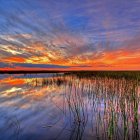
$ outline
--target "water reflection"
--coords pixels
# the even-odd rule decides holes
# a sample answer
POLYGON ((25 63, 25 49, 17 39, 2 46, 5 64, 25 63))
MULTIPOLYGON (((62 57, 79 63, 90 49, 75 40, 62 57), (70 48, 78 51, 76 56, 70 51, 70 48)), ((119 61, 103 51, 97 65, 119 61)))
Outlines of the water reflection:
POLYGON ((125 79, 123 78, 115 79, 107 77, 96 77, 84 78, 86 77, 79 78, 75 75, 52 74, 40 75, 15 75, 8 77, 8 76, 1 78, 0 93, 0 139, 6 140, 10 139, 14 140, 19 139, 23 140, 28 139, 40 140, 65 139, 76 140, 109 139, 113 140, 128 139, 139 139, 140 131, 139 132, 140 118, 140 106, 139 102, 140 94, 140 88, 138 80, 125 79))

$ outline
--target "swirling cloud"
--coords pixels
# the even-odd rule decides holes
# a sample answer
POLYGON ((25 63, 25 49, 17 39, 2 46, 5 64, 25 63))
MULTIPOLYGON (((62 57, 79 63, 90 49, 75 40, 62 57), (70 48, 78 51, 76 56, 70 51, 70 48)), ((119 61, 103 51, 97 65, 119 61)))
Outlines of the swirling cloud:
POLYGON ((18 0, 12 1, 8 1, 0 0, 0 57, 1 69, 6 67, 7 68, 12 66, 13 69, 19 67, 21 68, 27 66, 30 68, 36 68, 33 66, 40 66, 40 68, 47 68, 46 65, 52 66, 61 66, 65 69, 109 69, 113 70, 120 69, 140 69, 140 40, 140 17, 139 15, 140 11, 139 7, 140 3, 139 1, 123 1, 119 0, 114 2, 113 0, 94 1, 88 0, 76 1, 74 0, 70 1, 64 0, 58 1, 42 0, 38 1, 28 0, 22 1, 18 0))

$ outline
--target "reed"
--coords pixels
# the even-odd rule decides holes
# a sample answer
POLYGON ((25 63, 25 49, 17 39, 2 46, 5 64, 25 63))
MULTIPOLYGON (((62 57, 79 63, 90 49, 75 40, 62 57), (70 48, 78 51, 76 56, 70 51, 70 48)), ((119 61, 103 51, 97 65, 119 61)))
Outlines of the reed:
POLYGON ((138 108, 140 96, 138 93, 139 81, 139 72, 80 72, 72 72, 64 75, 47 79, 43 79, 42 85, 50 85, 48 86, 54 85, 59 87, 63 86, 64 90, 65 89, 63 97, 63 103, 65 107, 63 107, 65 114, 66 119, 69 119, 71 124, 71 139, 75 139, 78 140, 82 139, 87 132, 87 130, 92 131, 93 137, 96 139, 107 139, 114 140, 125 139, 123 140, 132 139, 139 139, 139 132, 140 134, 139 127, 138 108))

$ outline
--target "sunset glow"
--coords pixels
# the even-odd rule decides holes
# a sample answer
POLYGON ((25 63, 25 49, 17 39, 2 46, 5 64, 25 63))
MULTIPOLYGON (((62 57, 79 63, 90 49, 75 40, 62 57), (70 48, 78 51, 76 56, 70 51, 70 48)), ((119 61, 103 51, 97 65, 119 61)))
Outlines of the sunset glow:
POLYGON ((65 0, 58 1, 44 0, 35 1, 31 0, 27 2, 15 0, 13 1, 8 1, 2 0, 0 3, 0 70, 140 70, 140 7, 140 0, 132 1, 123 1, 119 0, 115 1, 109 0, 96 1, 87 0, 77 1, 73 0, 69 2, 65 0))

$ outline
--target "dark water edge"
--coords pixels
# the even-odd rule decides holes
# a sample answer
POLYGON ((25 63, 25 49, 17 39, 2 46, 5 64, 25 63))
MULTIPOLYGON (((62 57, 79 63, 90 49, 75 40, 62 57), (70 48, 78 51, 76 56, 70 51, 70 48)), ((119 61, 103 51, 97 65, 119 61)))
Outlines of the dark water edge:
POLYGON ((17 70, 11 71, 5 70, 7 71, 0 71, 0 74, 38 74, 45 73, 43 74, 48 73, 63 73, 67 75, 72 74, 76 75, 80 78, 84 77, 87 78, 92 76, 103 77, 118 78, 133 79, 135 79, 140 80, 140 71, 99 71, 81 70, 69 71, 65 71, 59 70, 61 71, 55 70, 36 70, 38 71, 34 70, 36 71, 25 70, 15 71, 17 70))
POLYGON ((26 74, 39 73, 61 73, 66 71, 59 71, 55 70, 57 71, 53 70, 55 71, 49 70, 36 70, 38 71, 34 70, 36 71, 26 70, 19 70, 21 71, 17 70, 9 71, 10 70, 5 70, 1 71, 0 69, 0 74, 26 74))

